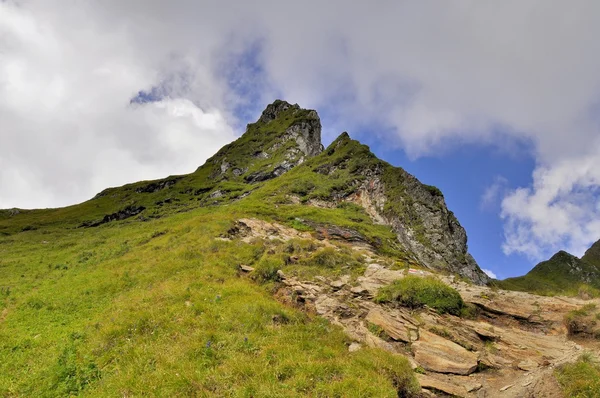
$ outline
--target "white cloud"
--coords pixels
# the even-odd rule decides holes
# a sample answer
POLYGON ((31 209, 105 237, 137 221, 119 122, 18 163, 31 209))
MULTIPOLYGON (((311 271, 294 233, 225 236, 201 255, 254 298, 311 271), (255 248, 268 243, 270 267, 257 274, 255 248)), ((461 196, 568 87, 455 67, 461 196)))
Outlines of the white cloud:
POLYGON ((566 158, 551 165, 540 167, 535 171, 533 187, 516 189, 502 201, 502 216, 506 222, 504 251, 508 254, 516 252, 523 253, 534 259, 540 259, 559 249, 564 249, 580 257, 590 245, 600 237, 600 140, 597 145, 589 145, 596 148, 595 153, 577 158, 566 158))
POLYGON ((497 279, 497 275, 492 271, 488 269, 482 269, 483 272, 491 278, 496 279, 497 279))
POLYGON ((87 199, 104 188, 144 179, 158 178, 171 174, 190 172, 235 136, 222 109, 221 88, 203 63, 170 57, 170 53, 178 49, 171 44, 153 46, 153 37, 146 42, 137 36, 136 27, 120 23, 118 16, 109 25, 100 12, 82 4, 65 10, 61 7, 53 7, 42 2, 2 2, 0 6, 0 116, 1 123, 0 170, 0 208, 13 207, 62 206, 87 199), (139 90, 148 89, 172 76, 180 76, 188 70, 193 70, 186 76, 191 86, 184 88, 177 85, 177 79, 169 78, 168 96, 157 102, 131 105, 129 101, 139 90), (196 89, 183 99, 182 93, 191 87, 196 89))
POLYGON ((563 244, 576 251, 598 237, 598 205, 593 193, 597 186, 600 91, 600 57, 596 38, 600 36, 600 2, 579 0, 576 7, 544 1, 379 2, 375 5, 335 0, 325 2, 305 1, 300 8, 285 2, 140 1, 75 2, 33 0, 0 2, 0 164, 0 207, 58 205, 82 200, 108 185, 192 170, 233 135, 233 109, 241 103, 256 111, 275 94, 304 106, 336 112, 342 130, 356 131, 362 126, 386 127, 380 138, 406 149, 412 157, 446 151, 467 142, 501 145, 516 139, 531 143, 537 163, 533 186, 513 190, 502 203, 502 216, 506 224, 505 251, 540 256, 563 244), (135 107, 127 103, 138 91, 162 84, 169 96, 160 103, 135 107), (239 65, 238 55, 258 44, 259 79, 239 65), (230 87, 231 79, 253 90, 253 104, 230 87))
POLYGON ((499 201, 504 195, 507 188, 508 180, 501 176, 497 176, 494 180, 484 191, 481 197, 480 202, 480 208, 483 210, 488 210, 493 209, 499 202, 499 201))

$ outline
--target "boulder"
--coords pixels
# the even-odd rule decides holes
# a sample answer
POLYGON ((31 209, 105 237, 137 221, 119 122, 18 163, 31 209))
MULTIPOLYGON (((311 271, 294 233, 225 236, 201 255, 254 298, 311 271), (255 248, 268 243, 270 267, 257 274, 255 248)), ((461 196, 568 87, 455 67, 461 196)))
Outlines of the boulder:
POLYGON ((422 388, 429 389, 433 389, 458 397, 467 397, 467 392, 465 387, 456 384, 449 380, 443 380, 437 377, 433 377, 429 375, 421 374, 416 374, 417 378, 422 388))
POLYGON ((406 319, 393 317, 390 312, 386 312, 379 308, 374 308, 370 310, 365 319, 366 321, 379 327, 391 338, 394 340, 408 343, 415 340, 417 337, 417 328, 406 319))
POLYGON ((427 331, 420 331, 418 341, 412 343, 412 348, 416 361, 424 368, 428 370, 440 373, 447 373, 463 375, 467 375, 472 373, 476 370, 478 363, 477 355, 469 351, 457 344, 427 331))

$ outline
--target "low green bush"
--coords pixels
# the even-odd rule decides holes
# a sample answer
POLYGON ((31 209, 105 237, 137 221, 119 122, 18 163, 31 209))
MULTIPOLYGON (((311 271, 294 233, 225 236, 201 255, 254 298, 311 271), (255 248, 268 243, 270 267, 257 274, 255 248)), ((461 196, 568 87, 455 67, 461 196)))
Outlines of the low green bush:
POLYGON ((327 247, 323 249, 315 252, 311 257, 307 258, 304 262, 308 265, 318 266, 319 267, 333 269, 343 266, 347 266, 351 268, 361 264, 353 255, 353 253, 348 250, 341 249, 337 250, 332 247, 327 247))
POLYGON ((440 313, 448 313, 459 316, 464 303, 459 293, 454 289, 433 277, 420 277, 411 275, 396 281, 392 284, 381 289, 377 297, 377 301, 382 302, 396 302, 404 306, 411 308, 418 308, 426 305, 436 310, 440 313))
POLYGON ((265 283, 271 281, 275 281, 277 278, 277 271, 282 268, 283 264, 282 260, 275 256, 265 256, 255 265, 254 279, 261 283, 265 283))
POLYGON ((600 290, 589 285, 583 284, 581 285, 580 285, 577 292, 577 296, 582 299, 586 300, 600 297, 600 290))
POLYGON ((565 325, 568 331, 569 335, 587 335, 591 337, 600 338, 600 331, 597 326, 597 317, 600 313, 597 312, 597 306, 591 303, 580 308, 569 312, 565 315, 564 320, 565 325))

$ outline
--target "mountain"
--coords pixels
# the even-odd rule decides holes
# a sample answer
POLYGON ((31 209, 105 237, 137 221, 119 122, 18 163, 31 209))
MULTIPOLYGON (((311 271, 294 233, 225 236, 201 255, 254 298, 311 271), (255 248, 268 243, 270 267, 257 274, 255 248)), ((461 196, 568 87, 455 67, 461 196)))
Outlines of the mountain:
MULTIPOLYGON (((265 109, 257 122, 248 125, 246 131, 240 138, 223 148, 192 174, 133 184, 105 190, 88 202, 62 209, 25 211, 12 209, 20 214, 11 216, 10 211, 0 212, 0 234, 9 235, 23 230, 52 227, 92 227, 137 216, 138 221, 159 218, 173 211, 182 212, 201 206, 218 206, 246 199, 248 213, 266 215, 285 222, 295 221, 286 210, 274 211, 279 206, 294 206, 298 204, 327 209, 338 208, 348 213, 362 213, 357 221, 352 222, 352 214, 339 225, 354 229, 366 243, 380 249, 394 251, 408 262, 428 268, 458 274, 479 284, 486 283, 489 279, 479 268, 467 249, 467 235, 453 213, 447 209, 442 192, 435 187, 422 184, 412 175, 379 159, 366 147, 343 133, 325 150, 321 143, 321 125, 318 113, 277 99, 265 109), (388 226, 383 235, 373 231, 375 225, 388 226)), ((307 216, 304 228, 314 228, 329 218, 307 216)))
MULTIPOLYGON (((106 189, 84 203, 59 209, 0 210, 0 397, 111 396, 293 397, 322 396, 408 397, 553 396, 561 389, 554 376, 583 387, 598 385, 600 370, 594 367, 582 378, 572 378, 564 363, 577 362, 583 347, 593 349, 593 340, 574 343, 573 338, 600 336, 597 320, 600 300, 571 297, 545 297, 486 286, 487 279, 468 252, 466 234, 437 188, 420 183, 414 176, 377 158, 369 149, 344 132, 325 149, 321 142, 321 123, 317 112, 275 100, 239 138, 216 153, 193 173, 106 189)), ((555 262, 572 264, 559 278, 568 278, 570 268, 580 275, 583 261, 561 252, 555 262)), ((588 263, 598 257, 596 244, 584 257, 588 263)))
POLYGON ((525 275, 496 282, 500 288, 506 289, 533 292, 540 294, 577 294, 580 289, 588 289, 582 286, 588 286, 596 289, 600 289, 600 239, 589 248, 581 259, 564 251, 560 251, 554 255, 548 260, 541 262, 525 275))

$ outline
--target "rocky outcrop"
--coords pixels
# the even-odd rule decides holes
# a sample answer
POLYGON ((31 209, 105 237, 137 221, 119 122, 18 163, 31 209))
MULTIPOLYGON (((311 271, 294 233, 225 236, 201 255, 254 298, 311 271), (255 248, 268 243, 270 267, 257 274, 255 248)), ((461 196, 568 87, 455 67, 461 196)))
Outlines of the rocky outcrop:
POLYGON ((374 223, 378 224, 389 225, 397 235, 398 240, 415 262, 432 269, 447 271, 461 275, 479 284, 486 284, 490 278, 484 274, 468 251, 466 232, 454 215, 447 207, 442 193, 435 187, 423 184, 416 178, 400 168, 392 166, 378 159, 365 147, 350 138, 347 133, 343 133, 323 154, 334 160, 321 163, 315 170, 321 174, 333 176, 341 169, 353 169, 356 176, 355 180, 348 183, 353 185, 352 191, 332 192, 332 199, 337 202, 353 202, 363 207, 374 223), (345 158, 335 153, 344 153, 345 158), (356 162, 356 158, 363 159, 356 162))
POLYGON ((412 318, 407 311, 395 310, 385 310, 378 307, 374 307, 366 314, 365 321, 369 324, 374 325, 380 328, 387 336, 396 341, 400 341, 406 343, 410 343, 420 339, 418 328, 418 322, 412 318))
POLYGON ((103 220, 85 222, 80 225, 80 227, 96 227, 101 225, 107 223, 114 221, 121 221, 139 214, 146 209, 144 208, 146 207, 140 206, 131 205, 117 212, 105 216, 101 219, 103 220))
POLYGON ((267 123, 278 118, 281 113, 286 111, 289 109, 301 110, 298 104, 292 105, 285 101, 281 100, 276 100, 271 104, 267 105, 267 107, 263 111, 258 121, 258 122, 267 123))
MULTIPOLYGON (((276 296, 286 302, 315 313, 342 327, 351 340, 349 351, 355 351, 365 347, 374 347, 408 357, 423 388, 432 396, 438 396, 439 392, 460 397, 516 397, 559 396, 553 376, 555 367, 576 360, 584 348, 569 339, 564 320, 566 315, 582 308, 589 308, 586 319, 595 319, 597 310, 590 304, 599 305, 600 300, 587 301, 576 298, 537 296, 529 293, 507 291, 463 282, 452 276, 437 275, 430 271, 411 269, 394 270, 385 266, 386 258, 366 249, 357 242, 349 240, 345 244, 366 254, 368 263, 363 275, 353 277, 349 274, 328 278, 319 275, 310 280, 303 280, 280 271, 277 273, 279 288, 276 296), (442 314, 428 308, 413 310, 389 303, 380 303, 375 299, 379 290, 408 274, 426 277, 436 277, 458 291, 471 310, 465 317, 442 314)), ((244 219, 238 221, 225 238, 251 242, 257 239, 313 239, 316 245, 335 248, 328 235, 319 240, 305 232, 300 232, 288 227, 255 219, 244 219)), ((252 275, 253 269, 245 265, 240 265, 241 272, 252 275)))
POLYGON ((368 208, 368 212, 375 222, 390 225, 397 234, 399 241, 415 256, 418 263, 433 269, 444 269, 463 276, 479 284, 486 284, 489 279, 480 269, 468 251, 466 233, 452 212, 447 209, 443 196, 422 184, 414 177, 400 169, 395 169, 387 172, 393 175, 386 178, 382 174, 374 175, 367 179, 351 199, 357 203, 368 208), (399 179, 394 183, 402 186, 403 196, 394 195, 392 178, 399 179), (389 206, 390 202, 401 202, 401 206, 389 206), (414 221, 407 223, 407 218, 414 221))
POLYGON ((137 193, 152 193, 157 192, 161 190, 166 189, 176 184, 176 182, 182 178, 180 177, 176 178, 168 178, 163 180, 152 182, 146 185, 136 188, 135 191, 137 193))
POLYGON ((298 238, 304 239, 308 239, 312 236, 305 232, 300 232, 292 228, 276 223, 270 223, 262 220, 247 218, 237 220, 233 226, 224 234, 219 238, 224 239, 233 239, 238 238, 245 242, 249 242, 257 238, 272 240, 276 239, 285 241, 298 238))
POLYGON ((412 350, 414 355, 415 361, 427 370, 439 373, 448 373, 462 375, 468 375, 474 372, 478 365, 478 358, 476 354, 467 350, 459 345, 449 340, 427 331, 419 331, 419 339, 412 344, 412 350))
POLYGON ((244 135, 234 142, 224 147, 212 158, 207 161, 208 165, 212 166, 211 178, 217 180, 232 180, 238 179, 251 184, 260 183, 278 177, 312 157, 317 156, 323 149, 321 142, 321 121, 316 111, 299 108, 298 104, 293 105, 281 100, 276 101, 268 105, 256 123, 249 124, 244 135))

